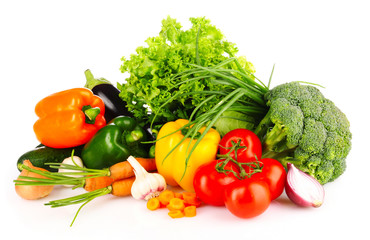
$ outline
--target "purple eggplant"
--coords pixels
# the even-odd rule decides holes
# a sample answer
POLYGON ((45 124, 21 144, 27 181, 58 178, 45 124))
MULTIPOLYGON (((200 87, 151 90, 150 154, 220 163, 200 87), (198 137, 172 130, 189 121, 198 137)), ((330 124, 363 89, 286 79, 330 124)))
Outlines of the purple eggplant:
POLYGON ((85 87, 90 89, 96 95, 100 97, 103 101, 105 105, 105 118, 108 124, 113 118, 120 116, 124 116, 133 117, 133 114, 128 110, 127 105, 119 96, 120 91, 116 87, 111 84, 111 82, 103 78, 94 78, 94 77, 89 69, 85 71, 86 81, 85 87))

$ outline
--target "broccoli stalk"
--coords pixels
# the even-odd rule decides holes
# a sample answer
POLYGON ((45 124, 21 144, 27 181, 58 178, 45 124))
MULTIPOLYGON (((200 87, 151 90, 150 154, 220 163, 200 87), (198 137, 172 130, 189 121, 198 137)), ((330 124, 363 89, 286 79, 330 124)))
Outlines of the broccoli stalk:
POLYGON ((282 126, 278 124, 275 125, 271 120, 270 115, 271 117, 271 111, 269 111, 259 124, 255 130, 255 132, 261 139, 263 135, 263 141, 264 144, 263 149, 263 157, 271 157, 276 156, 277 153, 280 153, 288 149, 296 147, 294 146, 286 145, 286 141, 287 133, 286 129, 282 126))
POLYGON ((255 130, 255 132, 260 139, 262 140, 263 144, 263 157, 275 158, 279 155, 284 155, 285 156, 294 150, 298 146, 299 140, 302 134, 302 124, 304 117, 299 108, 290 104, 286 99, 280 98, 275 101, 269 103, 270 107, 268 112, 265 116, 261 121, 255 130))
POLYGON ((263 144, 262 158, 273 158, 278 160, 282 163, 284 167, 287 167, 287 163, 295 160, 290 156, 293 152, 297 145, 289 144, 286 139, 287 139, 287 130, 282 125, 278 124, 274 124, 271 119, 271 112, 273 111, 269 111, 266 115, 261 121, 254 131, 261 140, 263 144))

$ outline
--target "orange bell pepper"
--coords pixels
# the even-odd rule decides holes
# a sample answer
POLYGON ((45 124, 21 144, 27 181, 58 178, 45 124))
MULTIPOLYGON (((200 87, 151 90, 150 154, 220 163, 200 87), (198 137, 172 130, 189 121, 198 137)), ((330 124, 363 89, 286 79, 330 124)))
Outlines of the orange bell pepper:
POLYGON ((41 143, 49 147, 56 148, 67 148, 82 145, 88 142, 99 129, 106 125, 106 121, 104 117, 105 110, 105 106, 102 99, 92 93, 92 91, 86 88, 75 88, 55 93, 46 97, 37 103, 35 109, 35 113, 39 118, 35 123, 33 127, 37 138, 41 143))

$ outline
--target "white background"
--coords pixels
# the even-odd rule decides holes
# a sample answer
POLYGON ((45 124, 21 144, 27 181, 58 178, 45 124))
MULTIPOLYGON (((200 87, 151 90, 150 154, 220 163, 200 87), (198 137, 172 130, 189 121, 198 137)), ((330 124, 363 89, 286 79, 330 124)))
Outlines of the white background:
POLYGON ((370 47, 369 27, 370 19, 366 1, 222 1, 75 1, 1 1, 0 10, 1 144, 1 203, 2 235, 33 239, 133 239, 145 237, 155 239, 199 239, 224 237, 246 239, 335 239, 339 237, 355 239, 363 239, 369 236, 369 173, 370 161, 368 153, 369 137, 369 85, 370 47), (321 91, 338 106, 349 118, 353 135, 353 147, 347 159, 348 165, 346 172, 334 182, 325 185, 326 199, 322 207, 316 209, 295 207, 287 198, 285 194, 271 204, 268 210, 258 217, 248 220, 239 219, 231 215, 226 209, 207 206, 198 209, 198 215, 194 218, 170 219, 166 210, 153 212, 147 210, 144 202, 134 200, 130 197, 124 198, 105 196, 90 203, 83 208, 73 227, 68 227, 78 206, 52 209, 42 204, 48 201, 69 196, 81 192, 58 188, 48 197, 37 201, 24 201, 15 194, 13 181, 19 173, 15 166, 18 157, 38 144, 32 129, 35 120, 34 107, 41 98, 55 92, 85 85, 84 70, 90 68, 96 77, 104 77, 114 83, 124 81, 124 76, 119 70, 122 55, 127 57, 150 36, 156 36, 160 30, 162 20, 169 15, 178 20, 186 30, 190 26, 189 17, 206 16, 222 31, 228 40, 237 44, 240 55, 245 55, 256 67, 258 77, 267 82, 272 66, 276 64, 272 85, 297 80, 315 82, 327 87, 321 91))

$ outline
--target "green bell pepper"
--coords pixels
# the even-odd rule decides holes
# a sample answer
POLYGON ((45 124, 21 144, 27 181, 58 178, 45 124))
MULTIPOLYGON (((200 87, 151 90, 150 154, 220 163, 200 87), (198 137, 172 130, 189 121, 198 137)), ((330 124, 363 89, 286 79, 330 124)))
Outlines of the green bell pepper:
POLYGON ((111 122, 104 127, 100 129, 84 147, 82 150, 81 157, 84 163, 87 168, 100 169, 107 168, 119 162, 125 161, 130 155, 137 157, 150 157, 149 152, 152 144, 144 143, 141 142, 152 140, 150 133, 139 125, 137 121, 133 118, 125 116, 120 116, 111 120, 111 122))

